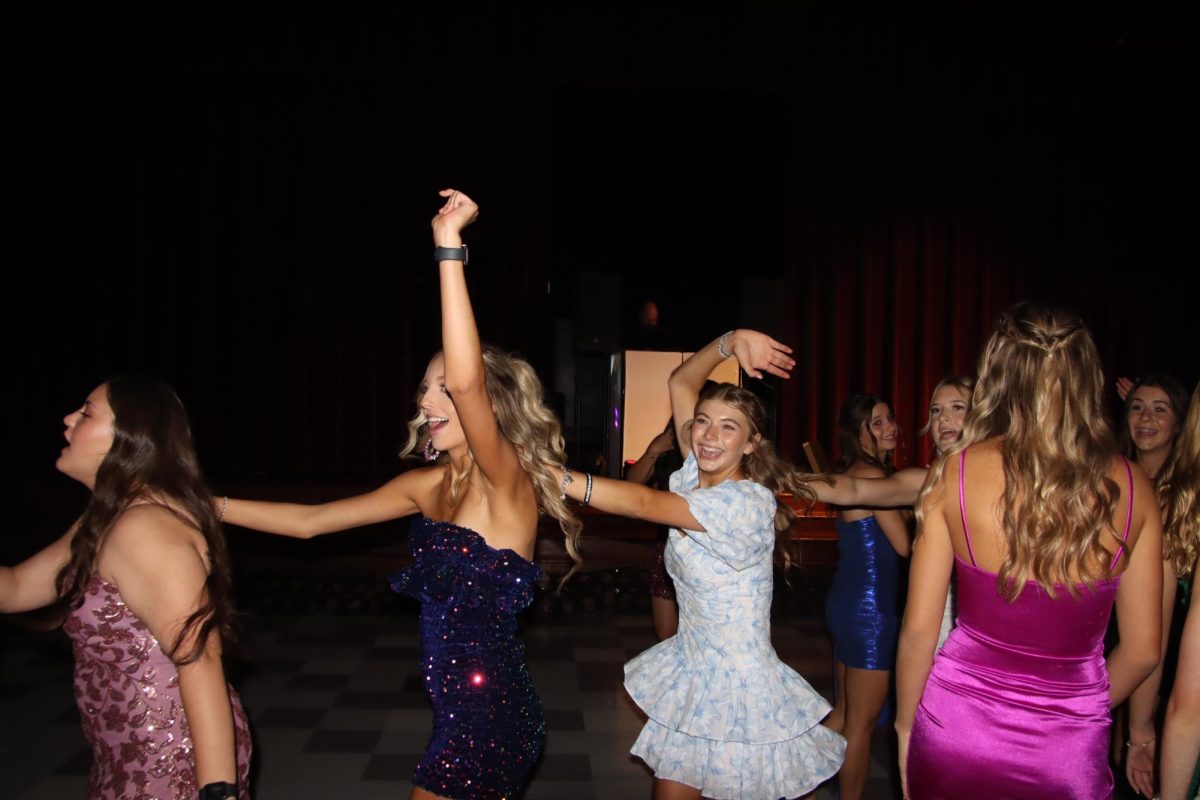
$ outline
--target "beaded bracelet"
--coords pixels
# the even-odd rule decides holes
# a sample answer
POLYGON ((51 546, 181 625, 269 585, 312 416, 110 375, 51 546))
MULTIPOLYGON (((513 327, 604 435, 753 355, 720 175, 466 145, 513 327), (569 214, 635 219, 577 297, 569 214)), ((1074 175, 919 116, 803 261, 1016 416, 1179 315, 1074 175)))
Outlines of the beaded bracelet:
POLYGON ((575 480, 569 470, 565 469, 561 480, 560 487, 561 492, 560 499, 564 501, 567 499, 567 487, 575 480))
POLYGON ((219 513, 219 522, 222 524, 228 508, 229 500, 229 496, 224 496, 221 509, 219 513))
POLYGON ((593 476, 589 473, 585 473, 586 483, 585 493, 582 501, 583 505, 589 505, 593 487, 593 476))
POLYGON ((718 342, 718 350, 720 355, 724 358, 730 358, 733 354, 728 349, 728 341, 733 332, 734 331, 728 331, 721 336, 718 342))
POLYGON ((1125 744, 1126 748, 1133 748, 1148 747, 1156 743, 1156 737, 1155 737, 1143 742, 1132 742, 1131 740, 1127 740, 1125 744))

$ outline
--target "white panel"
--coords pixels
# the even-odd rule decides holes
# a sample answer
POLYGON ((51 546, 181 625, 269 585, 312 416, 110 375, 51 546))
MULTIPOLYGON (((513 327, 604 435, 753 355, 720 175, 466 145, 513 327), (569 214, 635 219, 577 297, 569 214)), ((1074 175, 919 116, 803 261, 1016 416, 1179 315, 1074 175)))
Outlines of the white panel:
MULTIPOLYGON (((650 351, 626 351, 624 355, 625 376, 624 389, 624 416, 622 420, 622 458, 626 461, 636 460, 644 453, 651 440, 662 431, 671 415, 667 382, 671 373, 690 353, 650 351)), ((724 359, 710 375, 711 380, 739 384, 740 373, 736 359, 724 359)))

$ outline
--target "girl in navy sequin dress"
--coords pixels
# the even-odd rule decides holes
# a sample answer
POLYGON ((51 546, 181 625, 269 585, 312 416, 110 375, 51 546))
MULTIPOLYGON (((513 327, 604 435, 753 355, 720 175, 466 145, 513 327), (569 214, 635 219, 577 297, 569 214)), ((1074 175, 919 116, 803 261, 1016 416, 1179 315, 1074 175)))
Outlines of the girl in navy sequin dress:
POLYGON ((315 506, 229 500, 226 518, 234 524, 302 538, 420 513, 410 532, 413 564, 390 580, 394 589, 421 599, 422 677, 434 711, 433 733, 413 778, 413 798, 481 799, 517 797, 540 756, 545 732, 543 712, 516 635, 517 617, 531 602, 540 571, 533 561, 538 514, 544 510, 560 520, 569 554, 578 561, 576 545, 580 524, 566 507, 549 466, 566 460, 559 423, 542 401, 542 387, 531 367, 521 359, 481 346, 466 285, 461 232, 479 213, 475 203, 458 191, 444 190, 445 203, 432 222, 440 275, 443 351, 428 364, 404 455, 422 451, 432 466, 407 472, 367 495, 315 506))

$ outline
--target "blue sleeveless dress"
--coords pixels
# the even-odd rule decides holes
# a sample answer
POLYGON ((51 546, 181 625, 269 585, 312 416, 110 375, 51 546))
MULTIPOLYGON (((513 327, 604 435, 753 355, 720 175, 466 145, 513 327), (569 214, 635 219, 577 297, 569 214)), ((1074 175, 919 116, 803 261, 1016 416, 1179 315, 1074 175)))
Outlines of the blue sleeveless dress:
POLYGON ((525 651, 517 636, 518 615, 530 605, 542 570, 510 549, 495 550, 475 531, 450 523, 421 518, 409 530, 413 564, 389 578, 393 589, 422 601, 420 624, 423 680, 433 709, 433 731, 424 756, 415 771, 412 784, 444 797, 466 800, 518 797, 540 756, 545 735, 544 713, 524 659, 525 651))
POLYGON ((898 605, 899 557, 874 516, 860 520, 837 523, 839 558, 826 604, 826 621, 834 639, 835 659, 848 666, 861 669, 890 670, 894 667, 899 626, 898 605))

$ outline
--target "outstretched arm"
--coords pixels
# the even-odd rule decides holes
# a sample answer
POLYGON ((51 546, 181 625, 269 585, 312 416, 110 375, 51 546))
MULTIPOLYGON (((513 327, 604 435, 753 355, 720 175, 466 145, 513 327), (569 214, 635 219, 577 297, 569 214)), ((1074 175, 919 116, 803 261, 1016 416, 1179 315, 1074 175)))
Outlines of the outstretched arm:
MULTIPOLYGON (((439 261, 443 351, 445 360, 445 384, 460 420, 475 462, 487 482, 496 488, 511 489, 526 479, 513 446, 500 432, 486 388, 481 344, 466 283, 464 262, 455 260, 439 261)), ((447 200, 432 221, 435 247, 462 248, 462 230, 478 217, 478 207, 468 196, 455 190, 445 189, 438 193, 447 200)))
POLYGON ((858 478, 844 474, 825 476, 834 483, 815 481, 808 484, 820 502, 847 507, 865 507, 890 508, 914 505, 929 471, 923 468, 908 468, 883 478, 858 478))
POLYGON ((215 502, 218 512, 224 509, 223 521, 246 528, 295 538, 308 539, 320 535, 407 516, 420 511, 419 498, 429 496, 440 477, 438 469, 415 469, 400 475, 372 492, 332 502, 314 505, 233 499, 216 498, 215 502))
POLYGON ((739 328, 719 337, 691 356, 672 372, 668 383, 677 441, 682 455, 686 458, 692 448, 684 433, 694 415, 696 403, 703 385, 715 367, 727 357, 720 350, 737 357, 740 366, 750 377, 763 378, 763 371, 788 379, 796 361, 790 356, 791 348, 760 332, 739 328))
MULTIPOLYGON (((692 514, 687 502, 682 496, 669 491, 661 491, 627 481, 602 478, 592 476, 592 493, 587 503, 604 512, 643 520, 679 529, 698 531, 705 530, 692 514)), ((587 489, 586 474, 571 471, 571 480, 565 484, 565 492, 568 497, 581 502, 585 500, 587 489)), ((556 465, 547 465, 561 487, 565 471, 556 465)))
POLYGON ((57 576, 70 559, 70 543, 78 527, 77 521, 62 537, 15 567, 0 567, 0 613, 18 613, 41 608, 55 602, 58 598, 56 587, 57 576))

